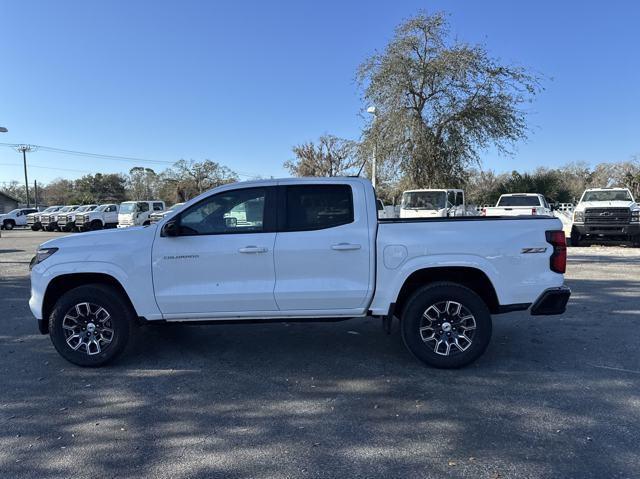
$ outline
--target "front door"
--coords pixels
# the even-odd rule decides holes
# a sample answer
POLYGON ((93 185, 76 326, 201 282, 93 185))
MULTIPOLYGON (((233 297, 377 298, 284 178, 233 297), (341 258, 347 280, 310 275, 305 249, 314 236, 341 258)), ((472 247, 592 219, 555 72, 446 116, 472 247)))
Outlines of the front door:
POLYGON ((263 187, 231 190, 215 194, 186 209, 170 221, 177 221, 179 236, 157 236, 153 248, 153 278, 157 304, 166 318, 179 318, 233 315, 234 312, 277 311, 273 293, 275 282, 274 260, 275 224, 274 205, 275 187, 263 187))

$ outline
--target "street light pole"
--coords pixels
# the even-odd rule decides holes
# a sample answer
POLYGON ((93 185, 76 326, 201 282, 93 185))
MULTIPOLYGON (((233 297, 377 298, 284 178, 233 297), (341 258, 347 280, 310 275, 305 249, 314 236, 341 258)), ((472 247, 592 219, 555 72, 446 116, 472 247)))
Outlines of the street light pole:
MULTIPOLYGON (((377 160, 376 156, 377 142, 374 136, 373 152, 372 157, 372 170, 371 181, 374 188, 376 187, 376 180, 377 160)), ((376 116, 376 109, 374 106, 370 106, 367 110, 367 112, 373 115, 373 123, 375 126, 376 116)))

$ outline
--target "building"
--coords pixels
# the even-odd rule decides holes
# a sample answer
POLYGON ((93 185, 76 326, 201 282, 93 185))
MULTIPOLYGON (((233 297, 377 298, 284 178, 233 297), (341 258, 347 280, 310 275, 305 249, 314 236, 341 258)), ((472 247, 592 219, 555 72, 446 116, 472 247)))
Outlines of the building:
POLYGON ((18 208, 19 202, 17 199, 11 196, 4 192, 0 191, 0 214, 6 213, 15 209, 18 208))

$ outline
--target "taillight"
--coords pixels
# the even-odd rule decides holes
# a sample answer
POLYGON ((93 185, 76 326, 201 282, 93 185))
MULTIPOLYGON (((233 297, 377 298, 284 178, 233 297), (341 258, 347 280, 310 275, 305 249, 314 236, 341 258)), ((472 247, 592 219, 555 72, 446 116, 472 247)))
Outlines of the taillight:
POLYGON ((536 208, 532 208, 531 215, 537 215, 537 211, 536 208))
POLYGON ((486 216, 487 211, 486 208, 483 207, 481 211, 481 216, 486 216))
POLYGON ((550 268, 553 272, 564 274, 566 271, 567 256, 566 239, 564 231, 546 231, 546 239, 553 247, 553 252, 550 258, 550 268))

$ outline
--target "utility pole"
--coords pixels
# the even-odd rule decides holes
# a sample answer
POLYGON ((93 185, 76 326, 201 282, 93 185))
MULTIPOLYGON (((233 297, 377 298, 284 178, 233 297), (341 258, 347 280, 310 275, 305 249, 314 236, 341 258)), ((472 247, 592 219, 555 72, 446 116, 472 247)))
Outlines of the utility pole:
POLYGON ((37 210, 39 201, 38 195, 38 191, 37 180, 34 180, 34 206, 37 210))
MULTIPOLYGON (((376 184, 377 159, 376 157, 377 151, 377 138, 374 137, 373 153, 372 158, 372 167, 371 182, 375 190, 376 184)), ((376 115, 376 110, 375 106, 371 106, 366 110, 369 114, 373 115, 373 119, 372 126, 375 127, 376 115)))
POLYGON ((34 151, 33 147, 29 145, 20 145, 17 149, 17 151, 22 152, 23 158, 24 170, 25 184, 27 207, 30 207, 29 190, 28 184, 27 167, 26 156, 26 152, 34 151))

